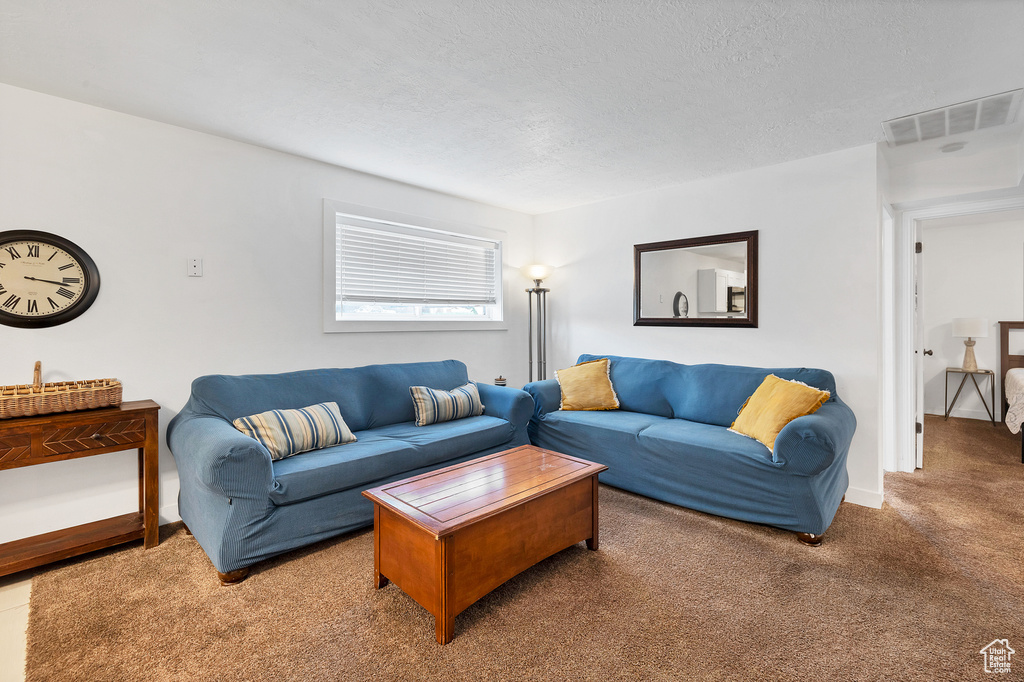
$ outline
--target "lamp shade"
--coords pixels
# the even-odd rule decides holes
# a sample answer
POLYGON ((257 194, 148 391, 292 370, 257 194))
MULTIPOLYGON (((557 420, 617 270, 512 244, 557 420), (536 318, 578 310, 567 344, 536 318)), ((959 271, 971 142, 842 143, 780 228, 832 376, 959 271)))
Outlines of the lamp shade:
POLYGON ((952 335, 955 337, 961 337, 982 338, 988 336, 989 323, 987 319, 983 318, 954 318, 952 321, 952 335))
POLYGON ((536 280, 544 280, 550 275, 553 270, 553 266, 542 264, 529 264, 531 265, 526 265, 521 268, 521 273, 529 279, 536 280))

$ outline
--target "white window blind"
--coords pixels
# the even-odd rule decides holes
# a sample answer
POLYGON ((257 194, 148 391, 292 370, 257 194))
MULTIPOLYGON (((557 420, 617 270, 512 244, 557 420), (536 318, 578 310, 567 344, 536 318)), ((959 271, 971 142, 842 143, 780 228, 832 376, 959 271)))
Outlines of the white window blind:
POLYGON ((337 299, 339 303, 365 302, 422 305, 493 305, 497 303, 500 278, 495 275, 501 261, 499 242, 463 235, 458 235, 408 226, 376 222, 337 215, 336 270, 337 299))

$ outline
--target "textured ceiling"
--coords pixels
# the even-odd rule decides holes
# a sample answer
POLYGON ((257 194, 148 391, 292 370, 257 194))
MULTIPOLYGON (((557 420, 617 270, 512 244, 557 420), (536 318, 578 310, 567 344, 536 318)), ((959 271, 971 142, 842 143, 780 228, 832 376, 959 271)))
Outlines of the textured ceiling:
POLYGON ((0 0, 0 82, 273 148, 525 212, 538 213, 699 178, 757 167, 879 141, 884 120, 1024 86, 1024 0, 788 0, 779 2, 740 0, 574 0, 88 0, 0 0))

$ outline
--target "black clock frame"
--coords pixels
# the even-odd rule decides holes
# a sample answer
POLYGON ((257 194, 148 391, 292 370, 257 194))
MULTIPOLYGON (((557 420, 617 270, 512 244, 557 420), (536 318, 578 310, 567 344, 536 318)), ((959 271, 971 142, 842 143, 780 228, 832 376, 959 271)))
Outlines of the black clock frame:
POLYGON ((0 232, 0 249, 6 243, 26 240, 37 241, 64 250, 80 263, 84 274, 83 293, 80 299, 68 308, 52 314, 29 317, 12 314, 0 308, 0 325, 22 328, 42 328, 56 326, 70 321, 80 316, 95 302, 100 286, 100 277, 98 269, 92 258, 80 247, 72 241, 51 233, 33 230, 11 230, 0 232))

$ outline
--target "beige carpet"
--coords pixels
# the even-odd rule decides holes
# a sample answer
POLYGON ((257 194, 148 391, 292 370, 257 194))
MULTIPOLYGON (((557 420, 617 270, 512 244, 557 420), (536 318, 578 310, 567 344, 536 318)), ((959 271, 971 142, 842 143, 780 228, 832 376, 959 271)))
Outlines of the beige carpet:
POLYGON ((175 526, 165 527, 160 546, 148 551, 130 546, 55 565, 34 578, 28 636, 27 680, 474 680, 885 679, 956 680, 985 678, 979 650, 995 638, 1007 638, 1021 654, 1006 679, 1024 678, 1024 596, 1021 541, 1024 472, 1017 438, 982 421, 929 419, 925 470, 912 474, 886 475, 887 504, 879 511, 843 503, 822 548, 805 548, 789 532, 716 518, 605 487, 601 491, 601 550, 591 553, 581 544, 558 554, 502 586, 456 618, 455 641, 444 647, 435 644, 433 618, 394 586, 372 590, 372 532, 349 535, 262 564, 247 581, 233 588, 219 587, 210 564, 194 540, 175 526))

